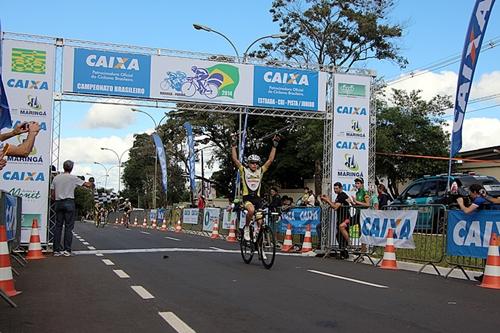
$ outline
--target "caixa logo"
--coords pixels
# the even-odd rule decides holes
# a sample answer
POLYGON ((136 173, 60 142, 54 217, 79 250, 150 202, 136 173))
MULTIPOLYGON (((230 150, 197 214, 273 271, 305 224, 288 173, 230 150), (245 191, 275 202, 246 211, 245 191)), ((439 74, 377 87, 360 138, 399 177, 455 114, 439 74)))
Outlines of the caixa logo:
POLYGON ((7 171, 3 173, 3 179, 9 181, 13 180, 16 181, 45 181, 44 173, 42 172, 17 171, 7 171))
POLYGON ((338 106, 337 109, 337 113, 342 114, 356 115, 367 116, 367 111, 365 107, 344 106, 343 106, 338 106))
MULTIPOLYGON (((46 122, 40 122, 39 124, 40 130, 46 131, 47 130, 47 126, 46 122)), ((25 121, 24 121, 19 120, 15 121, 12 127, 13 128, 14 128, 20 124, 24 123, 25 121)))
POLYGON ((347 141, 337 141, 336 144, 336 148, 341 149, 360 150, 366 150, 366 146, 365 143, 361 142, 347 141))
POLYGON ((110 56, 101 55, 99 56, 92 54, 87 56, 86 60, 86 64, 91 67, 99 67, 129 70, 133 70, 140 71, 138 59, 134 58, 130 59, 130 58, 110 56))
POLYGON ((40 90, 47 90, 49 89, 48 84, 46 81, 34 80, 12 79, 7 80, 7 86, 13 88, 27 89, 40 90))
POLYGON ((270 83, 292 84, 293 85, 302 85, 309 86, 309 82, 308 77, 306 74, 297 73, 279 72, 268 71, 264 73, 264 81, 270 83))

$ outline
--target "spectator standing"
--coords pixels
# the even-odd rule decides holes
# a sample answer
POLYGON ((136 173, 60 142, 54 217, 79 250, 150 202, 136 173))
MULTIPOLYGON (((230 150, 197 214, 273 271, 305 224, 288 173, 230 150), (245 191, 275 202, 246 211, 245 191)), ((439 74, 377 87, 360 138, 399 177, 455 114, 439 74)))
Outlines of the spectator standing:
POLYGON ((282 200, 277 188, 275 187, 271 187, 270 191, 269 206, 271 212, 278 212, 280 207, 281 207, 281 200, 282 200))
POLYGON ((379 184, 377 188, 378 194, 379 208, 382 209, 389 204, 390 200, 391 202, 392 200, 391 196, 387 193, 387 190, 384 184, 379 184))
POLYGON ((312 190, 308 190, 307 207, 314 207, 315 205, 316 199, 313 191, 312 190))
POLYGON ((380 208, 378 196, 377 189, 375 185, 369 185, 370 204, 370 209, 379 210, 380 208))
POLYGON ((93 184, 91 182, 87 182, 71 174, 75 162, 68 160, 63 163, 64 172, 54 177, 51 186, 51 195, 53 200, 55 200, 56 222, 54 233, 54 256, 71 256, 72 232, 74 226, 76 210, 75 205, 74 194, 76 186, 85 186, 91 189, 93 184), (61 240, 63 225, 64 227, 64 247, 61 246, 61 240))
POLYGON ((197 207, 200 209, 204 209, 206 206, 205 196, 204 195, 200 195, 198 198, 198 203, 197 207))
POLYGON ((300 199, 300 206, 307 206, 307 204, 309 196, 309 189, 308 187, 304 187, 304 192, 300 199))
MULTIPOLYGON (((349 244, 349 230, 350 218, 349 211, 352 200, 343 190, 343 185, 339 182, 334 183, 334 191, 337 196, 334 203, 329 197, 324 194, 320 196, 321 201, 325 202, 333 209, 337 211, 336 215, 337 217, 337 229, 336 238, 339 245, 340 253, 340 259, 348 258, 348 254, 347 247, 349 244)), ((321 233, 318 229, 318 235, 321 239, 321 233)))

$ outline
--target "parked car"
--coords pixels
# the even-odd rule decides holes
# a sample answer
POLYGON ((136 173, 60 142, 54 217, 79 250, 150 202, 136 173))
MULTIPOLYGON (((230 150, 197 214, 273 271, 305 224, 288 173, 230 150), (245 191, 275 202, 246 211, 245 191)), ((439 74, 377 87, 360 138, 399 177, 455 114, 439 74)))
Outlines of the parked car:
MULTIPOLYGON (((450 195, 447 191, 448 175, 446 174, 431 176, 425 176, 410 183, 390 205, 395 207, 401 205, 443 205, 447 208, 456 208, 456 196, 450 195)), ((485 188, 489 195, 496 197, 500 197, 500 183, 495 177, 470 174, 452 174, 450 184, 456 181, 459 187, 459 192, 463 196, 467 194, 470 185, 476 183, 480 184, 485 188)), ((419 208, 420 211, 415 230, 417 232, 441 232, 444 227, 444 212, 437 206, 424 206, 419 208)))

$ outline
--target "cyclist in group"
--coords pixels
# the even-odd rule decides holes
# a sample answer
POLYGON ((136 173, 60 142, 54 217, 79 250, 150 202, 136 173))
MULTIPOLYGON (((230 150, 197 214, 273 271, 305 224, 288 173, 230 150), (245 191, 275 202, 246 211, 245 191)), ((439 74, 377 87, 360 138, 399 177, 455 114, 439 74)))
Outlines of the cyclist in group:
POLYGON ((194 78, 196 80, 200 87, 202 91, 205 91, 205 83, 209 76, 209 72, 205 68, 201 68, 193 65, 191 69, 195 75, 194 78))
MULTIPOLYGON (((261 160, 259 156, 252 154, 247 158, 248 166, 244 166, 238 159, 237 150, 237 144, 233 140, 232 147, 232 158, 233 162, 240 172, 240 176, 242 184, 243 205, 247 211, 244 233, 244 238, 246 241, 250 241, 250 236, 249 225, 253 218, 255 211, 261 207, 261 202, 260 191, 263 175, 275 159, 276 151, 280 138, 279 136, 275 135, 272 140, 273 142, 273 146, 266 162, 261 166, 261 160)), ((262 220, 257 220, 259 227, 261 226, 262 220)))

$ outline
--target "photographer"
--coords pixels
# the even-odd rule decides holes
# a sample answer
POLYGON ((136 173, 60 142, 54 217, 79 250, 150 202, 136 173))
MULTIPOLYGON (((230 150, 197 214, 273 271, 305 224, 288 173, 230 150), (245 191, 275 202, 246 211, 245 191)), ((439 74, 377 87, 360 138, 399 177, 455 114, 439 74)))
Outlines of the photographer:
POLYGON ((464 203, 464 198, 460 197, 456 199, 458 205, 463 212, 467 214, 471 213, 475 211, 482 206, 491 204, 491 202, 484 197, 483 193, 485 196, 486 192, 483 187, 479 184, 472 184, 469 188, 470 193, 469 196, 472 202, 467 208, 464 203))

